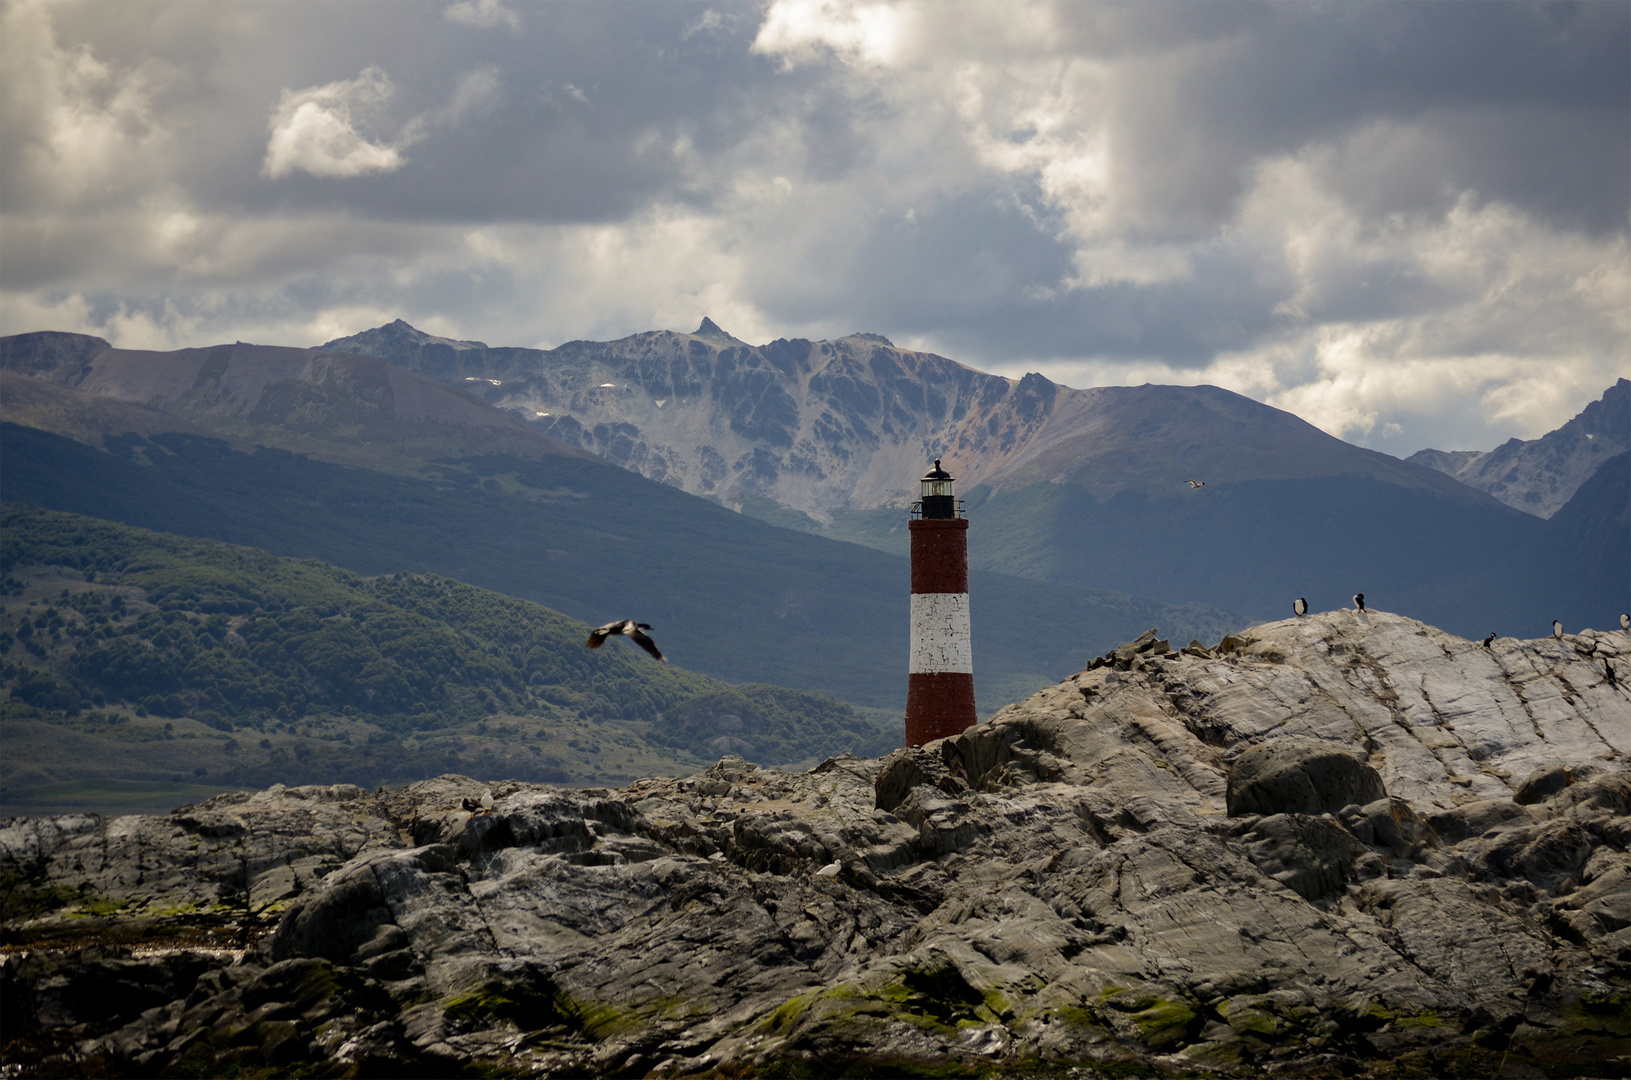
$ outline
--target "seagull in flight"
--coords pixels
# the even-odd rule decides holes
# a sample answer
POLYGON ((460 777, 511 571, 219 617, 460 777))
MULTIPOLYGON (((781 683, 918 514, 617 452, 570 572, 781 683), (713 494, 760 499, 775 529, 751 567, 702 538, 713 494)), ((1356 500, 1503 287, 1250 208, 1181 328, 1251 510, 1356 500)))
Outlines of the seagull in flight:
POLYGON ((1307 602, 1305 598, 1298 598, 1293 605, 1294 612, 1296 616, 1303 616, 1307 610, 1307 602))
POLYGON ((586 644, 587 648, 598 649, 610 635, 619 634, 626 636, 657 660, 667 662, 653 641, 643 632, 652 628, 649 624, 638 623, 630 619, 625 619, 612 622, 592 630, 586 644))
POLYGON ((1186 481, 1192 489, 1197 489, 1206 486, 1207 481, 1199 481, 1191 479, 1186 481))

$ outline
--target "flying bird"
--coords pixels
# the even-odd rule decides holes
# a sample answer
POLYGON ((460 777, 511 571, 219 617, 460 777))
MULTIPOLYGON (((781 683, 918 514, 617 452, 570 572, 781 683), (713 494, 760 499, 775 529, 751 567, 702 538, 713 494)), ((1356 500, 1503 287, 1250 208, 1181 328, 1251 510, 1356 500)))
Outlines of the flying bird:
POLYGON ((1366 610, 1363 593, 1358 593, 1353 596, 1353 601, 1357 610, 1362 612, 1366 610))
POLYGON ((1207 481, 1197 481, 1192 479, 1187 481, 1186 481, 1192 489, 1197 489, 1206 486, 1207 481))
POLYGON ((1307 603, 1305 598, 1298 598, 1293 605, 1294 612, 1296 616, 1303 616, 1307 610, 1307 603))
POLYGON ((1491 632, 1482 642, 1483 647, 1487 649, 1491 648, 1493 642, 1497 636, 1496 632, 1491 632))
POLYGON ((653 641, 643 631, 651 629, 649 624, 638 623, 628 618, 603 625, 593 630, 586 642, 586 648, 598 649, 610 635, 619 634, 626 636, 657 660, 667 662, 653 641))
POLYGON ((1553 637, 1560 640, 1564 632, 1563 624, 1559 620, 1554 620, 1552 624, 1553 630, 1553 637))

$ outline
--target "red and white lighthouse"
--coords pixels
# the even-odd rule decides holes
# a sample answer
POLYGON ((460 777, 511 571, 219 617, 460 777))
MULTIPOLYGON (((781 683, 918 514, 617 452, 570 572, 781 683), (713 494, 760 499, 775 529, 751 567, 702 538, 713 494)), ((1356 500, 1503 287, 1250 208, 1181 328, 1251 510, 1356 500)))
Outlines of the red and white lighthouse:
POLYGON ((909 681, 905 721, 906 744, 912 747, 955 734, 977 723, 973 679, 967 559, 967 521, 954 494, 954 477, 940 468, 939 458, 922 479, 920 496, 909 525, 911 549, 911 617, 909 681))

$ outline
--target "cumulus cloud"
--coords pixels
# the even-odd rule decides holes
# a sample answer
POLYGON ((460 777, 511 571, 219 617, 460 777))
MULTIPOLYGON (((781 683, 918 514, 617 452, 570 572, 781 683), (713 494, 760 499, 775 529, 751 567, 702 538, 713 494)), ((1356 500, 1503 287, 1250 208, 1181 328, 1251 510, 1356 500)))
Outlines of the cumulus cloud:
POLYGON ((150 175, 152 156, 163 152, 171 132, 155 113, 152 94, 163 77, 162 65, 153 62, 126 68, 103 61, 86 45, 65 48, 59 44, 46 3, 15 3, 0 10, 0 129, 8 148, 3 165, 11 195, 42 203, 77 202, 115 194, 150 175))
MULTIPOLYGON (((1627 66, 1613 54, 1626 20, 1587 12, 1581 24, 1551 27, 1553 51, 1535 58, 1529 11, 1364 10, 1336 20, 1304 8, 1230 9, 1171 26, 1163 9, 1028 3, 935 18, 917 3, 776 0, 753 46, 791 68, 842 67, 850 85, 887 104, 889 135, 915 150, 952 137, 969 152, 956 173, 936 173, 939 191, 962 190, 963 237, 976 236, 967 193, 985 190, 987 206, 1014 206, 1004 250, 975 242, 934 276, 967 319, 932 299, 896 292, 894 334, 1014 375, 1036 369, 1073 385, 1143 379, 1221 383, 1298 413, 1335 434, 1406 451, 1430 442, 1486 438, 1496 430, 1537 434, 1561 421, 1624 370, 1631 274, 1622 209, 1627 174, 1622 107, 1605 115, 1585 88, 1627 66), (1616 196, 1582 193, 1579 212, 1560 212, 1552 188, 1578 189, 1577 170, 1598 176, 1616 196), (1570 167, 1511 166, 1557 138, 1574 148, 1570 167), (1061 247, 1065 265, 1026 258, 1025 221, 1061 247), (1369 65, 1377 72, 1339 96, 1321 80, 1369 65), (1446 426, 1442 417, 1473 402, 1478 422, 1446 426), (962 294, 953 282, 983 262, 987 267, 962 294), (1506 86, 1490 87, 1479 65, 1501 71, 1506 86), (1536 116, 1569 136, 1540 136, 1536 116), (1546 89, 1531 96, 1512 88, 1528 79, 1546 89), (1464 51, 1474 30, 1487 53, 1464 51), (1468 86, 1446 89, 1464 71, 1468 86)), ((887 247, 901 268, 911 265, 909 230, 890 229, 887 247)), ((860 240, 858 263, 877 254, 860 240)))
POLYGON ((271 131, 261 172, 273 180, 298 170, 320 177, 346 178, 397 170, 406 162, 398 146, 368 140, 356 129, 356 122, 375 112, 393 95, 394 87, 388 76, 376 66, 366 67, 356 79, 337 81, 299 91, 285 90, 269 122, 271 131))
POLYGON ((520 29, 520 18, 516 11, 503 7, 499 0, 462 0, 443 9, 443 17, 448 21, 474 27, 491 29, 503 26, 513 31, 520 29))

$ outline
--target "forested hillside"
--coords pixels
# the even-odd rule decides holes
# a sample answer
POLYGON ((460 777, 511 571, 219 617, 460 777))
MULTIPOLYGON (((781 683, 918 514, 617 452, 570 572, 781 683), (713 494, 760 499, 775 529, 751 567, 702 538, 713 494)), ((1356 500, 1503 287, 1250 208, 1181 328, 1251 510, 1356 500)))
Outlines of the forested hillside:
POLYGON ((111 776, 129 780, 242 784, 401 781, 461 768, 558 781, 671 770, 732 751, 765 763, 786 763, 871 747, 881 734, 848 706, 827 696, 762 685, 734 686, 653 660, 618 640, 593 653, 582 646, 588 627, 549 609, 432 574, 360 575, 313 560, 280 559, 259 550, 141 530, 75 515, 7 504, 0 553, 5 592, 0 632, 8 758, 4 771, 8 802, 18 789, 111 776), (78 755, 49 749, 70 732, 104 743, 78 755))

